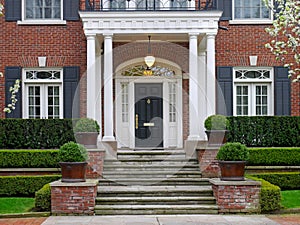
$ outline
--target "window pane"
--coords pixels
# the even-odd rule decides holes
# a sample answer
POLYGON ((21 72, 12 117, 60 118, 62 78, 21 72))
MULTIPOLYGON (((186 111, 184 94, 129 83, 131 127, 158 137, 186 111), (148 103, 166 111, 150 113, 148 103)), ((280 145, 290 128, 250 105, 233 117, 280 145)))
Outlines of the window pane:
POLYGON ((26 7, 26 14, 25 18, 28 19, 60 19, 61 5, 61 0, 27 0, 25 1, 26 7))
POLYGON ((269 18, 269 10, 264 4, 262 0, 250 0, 252 1, 246 0, 235 0, 234 5, 235 18, 238 19, 254 19, 265 18, 269 18))
POLYGON ((243 115, 248 115, 248 106, 244 106, 243 109, 243 115))

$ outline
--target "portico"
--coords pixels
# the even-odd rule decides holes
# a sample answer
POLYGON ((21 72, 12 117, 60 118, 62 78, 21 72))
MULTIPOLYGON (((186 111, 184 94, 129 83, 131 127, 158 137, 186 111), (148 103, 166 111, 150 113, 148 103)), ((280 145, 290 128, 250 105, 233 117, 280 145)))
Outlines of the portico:
MULTIPOLYGON (((162 119, 162 148, 173 147, 182 148, 184 132, 187 132, 187 140, 206 140, 203 123, 206 117, 216 112, 215 99, 216 86, 215 79, 215 37, 218 31, 218 22, 222 12, 218 11, 177 11, 152 11, 144 12, 132 11, 112 12, 108 11, 102 12, 85 12, 81 11, 80 15, 87 40, 87 117, 96 119, 101 126, 103 121, 104 127, 101 127, 101 141, 117 141, 119 147, 136 148, 137 111, 136 104, 138 94, 135 90, 136 84, 161 84, 161 96, 145 96, 145 112, 148 108, 146 102, 152 102, 156 98, 162 98, 162 110, 160 118, 162 119), (147 38, 149 34, 152 38, 153 53, 156 59, 155 66, 163 71, 173 71, 172 76, 161 74, 154 76, 145 76, 135 75, 127 76, 131 70, 144 64, 142 55, 147 46, 147 38), (184 80, 188 80, 188 90, 184 90, 183 85, 184 80), (188 95, 188 107, 183 99, 184 95, 188 95), (186 47, 178 47, 178 43, 186 43, 186 47), (168 46, 167 50, 161 50, 163 45, 168 46), (177 54, 182 59, 175 59, 177 54), (100 107, 103 103, 103 113, 100 107), (188 62, 183 61, 185 56, 188 62), (188 121, 184 122, 187 117, 188 121)), ((143 122, 150 130, 154 128, 151 121, 143 122)))

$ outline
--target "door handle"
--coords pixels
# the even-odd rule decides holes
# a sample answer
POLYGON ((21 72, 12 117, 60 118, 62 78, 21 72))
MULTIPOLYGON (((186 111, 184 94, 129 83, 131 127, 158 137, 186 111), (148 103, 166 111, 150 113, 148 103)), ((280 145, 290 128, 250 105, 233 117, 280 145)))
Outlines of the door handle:
POLYGON ((135 124, 136 122, 135 128, 138 129, 138 114, 136 114, 135 117, 135 124))

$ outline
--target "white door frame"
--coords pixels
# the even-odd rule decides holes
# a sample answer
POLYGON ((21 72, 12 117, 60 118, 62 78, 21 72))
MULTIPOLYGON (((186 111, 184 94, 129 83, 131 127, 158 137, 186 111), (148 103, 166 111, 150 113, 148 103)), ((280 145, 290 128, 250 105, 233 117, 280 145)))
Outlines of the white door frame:
POLYGON ((145 76, 139 76, 133 77, 125 76, 121 76, 121 74, 116 73, 115 80, 115 102, 116 134, 116 139, 118 143, 118 148, 126 147, 134 149, 135 147, 135 109, 134 104, 135 95, 134 90, 135 84, 140 83, 161 83, 163 87, 163 136, 164 140, 163 145, 164 148, 183 148, 183 127, 182 92, 182 76, 180 70, 176 69, 175 73, 176 75, 172 77, 165 77, 153 76, 149 77, 145 76), (169 83, 176 83, 176 122, 171 123, 169 117, 169 83), (122 84, 128 84, 128 122, 122 122, 122 84))

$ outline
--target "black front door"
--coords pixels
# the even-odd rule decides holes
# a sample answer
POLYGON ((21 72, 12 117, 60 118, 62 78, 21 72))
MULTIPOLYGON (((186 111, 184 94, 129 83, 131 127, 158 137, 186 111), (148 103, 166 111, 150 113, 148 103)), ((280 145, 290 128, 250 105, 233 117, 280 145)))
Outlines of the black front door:
POLYGON ((163 113, 162 90, 162 84, 135 84, 135 147, 163 147, 163 113))

